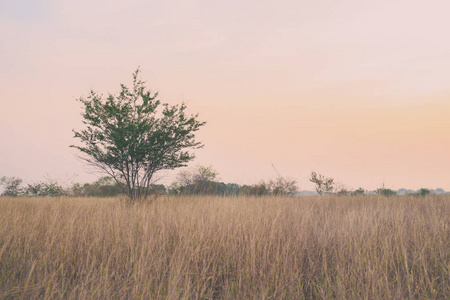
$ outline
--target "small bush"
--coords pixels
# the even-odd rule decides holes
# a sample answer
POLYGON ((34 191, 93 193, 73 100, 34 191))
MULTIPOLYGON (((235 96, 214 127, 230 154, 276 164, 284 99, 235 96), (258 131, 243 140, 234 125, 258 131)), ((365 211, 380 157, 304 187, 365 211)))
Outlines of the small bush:
POLYGON ((418 195, 421 196, 425 197, 426 196, 431 194, 431 191, 429 189, 425 188, 421 188, 418 192, 418 195))
POLYGON ((358 189, 353 191, 353 192, 350 194, 354 196, 363 195, 365 194, 365 190, 361 187, 359 188, 358 189))
POLYGON ((393 196, 397 194, 397 192, 391 189, 385 188, 381 188, 377 190, 378 195, 380 195, 388 197, 393 196))

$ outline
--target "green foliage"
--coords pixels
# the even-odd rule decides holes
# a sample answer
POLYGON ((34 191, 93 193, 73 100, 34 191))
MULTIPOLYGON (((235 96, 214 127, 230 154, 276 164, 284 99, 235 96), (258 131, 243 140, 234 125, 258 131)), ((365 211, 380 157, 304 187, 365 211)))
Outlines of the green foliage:
POLYGON ((251 185, 252 186, 244 186, 243 189, 243 194, 250 196, 261 196, 270 195, 270 189, 269 184, 264 181, 260 181, 259 183, 251 185))
POLYGON ((21 187, 22 179, 14 177, 2 177, 0 180, 0 185, 4 185, 4 191, 2 195, 9 196, 17 196, 21 195, 26 196, 35 196, 33 197, 42 196, 52 196, 50 197, 58 196, 62 196, 66 194, 64 188, 55 181, 51 180, 44 182, 39 182, 27 184, 26 188, 21 187))
POLYGON ((385 187, 378 189, 377 190, 378 195, 387 196, 385 197, 393 196, 397 194, 397 192, 391 189, 387 188, 383 188, 385 187))
POLYGON ((268 182, 262 181, 251 186, 246 185, 242 186, 232 183, 217 182, 216 178, 219 174, 211 166, 207 167, 203 166, 196 166, 196 167, 188 170, 184 170, 179 173, 176 180, 172 184, 170 187, 170 194, 179 195, 214 195, 227 196, 248 195, 252 196, 275 195, 293 195, 297 189, 296 181, 291 179, 285 179, 280 176, 277 178, 268 182))
POLYGON ((343 188, 339 189, 336 193, 337 195, 342 196, 348 195, 352 193, 351 192, 345 188, 343 188))
POLYGON ((115 180, 110 177, 102 177, 98 179, 98 180, 91 184, 85 184, 84 187, 86 196, 95 197, 109 197, 116 196, 122 193, 122 189, 120 185, 114 181, 115 180))
POLYGON ((85 196, 84 189, 84 185, 82 185, 79 183, 73 183, 72 186, 67 189, 67 193, 71 196, 76 197, 83 197, 85 196))
POLYGON ((357 189, 352 192, 351 191, 351 195, 356 196, 360 195, 364 195, 365 193, 365 192, 364 188, 361 187, 357 189))
POLYGON ((10 196, 14 197, 19 195, 23 193, 23 189, 21 187, 22 181, 23 180, 17 177, 7 177, 3 176, 5 177, 0 178, 0 186, 3 186, 4 190, 2 194, 4 196, 10 196))
POLYGON ((276 177, 278 178, 269 181, 269 185, 270 193, 273 195, 286 195, 293 196, 295 192, 296 192, 298 188, 297 185, 296 180, 292 179, 286 179, 281 176, 276 177))
POLYGON ((334 187, 335 183, 333 178, 327 177, 324 176, 315 172, 311 173, 310 181, 314 183, 316 186, 315 188, 317 193, 320 195, 324 195, 332 193, 334 191, 334 187))
POLYGON ((426 188, 422 188, 418 191, 418 195, 424 197, 431 194, 431 190, 430 190, 426 188))
POLYGON ((29 184, 27 184, 27 186, 24 190, 24 195, 36 197, 41 196, 57 197, 62 196, 67 194, 64 188, 56 181, 52 180, 49 180, 45 182, 37 182, 29 184))
POLYGON ((219 182, 215 182, 216 177, 218 174, 211 166, 207 167, 198 165, 194 168, 190 169, 181 171, 177 176, 176 182, 172 183, 170 188, 171 192, 169 193, 179 195, 184 194, 188 194, 192 195, 197 194, 208 195, 220 193, 219 190, 224 188, 219 182))
POLYGON ((245 185, 241 187, 241 194, 249 196, 263 196, 267 195, 282 196, 293 196, 298 189, 297 185, 296 180, 290 179, 286 179, 279 175, 278 177, 267 182, 262 180, 259 183, 251 185, 252 186, 245 185))
POLYGON ((187 115, 185 104, 171 106, 167 104, 163 104, 157 99, 158 93, 153 93, 146 89, 144 82, 138 79, 139 69, 133 75, 133 86, 131 90, 122 84, 120 93, 115 96, 110 94, 106 99, 92 91, 88 97, 79 99, 83 106, 84 110, 82 114, 83 122, 88 128, 80 131, 74 131, 74 137, 78 139, 83 146, 71 145, 83 153, 81 158, 90 165, 112 177, 132 201, 148 195, 151 190, 151 181, 156 172, 166 169, 173 169, 183 166, 194 158, 194 155, 186 150, 201 148, 202 144, 195 140, 195 132, 206 123, 197 120, 198 115, 187 115))
POLYGON ((201 185, 202 183, 214 181, 219 173, 211 167, 213 166, 206 167, 199 165, 195 166, 197 167, 191 169, 180 171, 177 176, 175 183, 181 186, 197 185, 201 185))
POLYGON ((50 182, 46 182, 42 183, 42 195, 47 196, 53 197, 62 196, 65 194, 64 188, 55 181, 48 181, 50 182))
MULTIPOLYGON (((123 194, 123 188, 119 185, 124 183, 117 183, 113 178, 105 176, 100 178, 96 181, 92 183, 86 183, 82 184, 78 183, 74 183, 68 190, 67 193, 72 196, 77 197, 114 197, 123 194)), ((165 185, 157 185, 151 184, 149 190, 149 194, 156 194, 161 195, 166 193, 165 185)))
POLYGON ((35 196, 33 197, 41 196, 42 194, 42 190, 43 186, 42 183, 38 182, 35 183, 27 184, 27 186, 25 189, 25 195, 30 196, 35 196))
POLYGON ((122 194, 122 188, 110 177, 105 176, 100 178, 96 181, 92 183, 86 183, 82 185, 78 183, 73 184, 68 190, 69 194, 76 197, 113 197, 122 194))

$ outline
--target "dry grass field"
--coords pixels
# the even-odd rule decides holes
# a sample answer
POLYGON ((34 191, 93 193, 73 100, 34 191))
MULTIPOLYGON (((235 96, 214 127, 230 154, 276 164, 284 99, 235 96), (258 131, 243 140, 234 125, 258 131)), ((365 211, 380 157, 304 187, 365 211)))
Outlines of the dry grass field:
POLYGON ((450 196, 439 196, 423 198, 402 196, 386 198, 374 196, 352 197, 330 197, 289 198, 277 197, 253 198, 187 197, 160 197, 155 202, 128 206, 118 199, 46 198, 0 198, 0 299, 62 298, 69 299, 264 299, 450 299, 450 196))

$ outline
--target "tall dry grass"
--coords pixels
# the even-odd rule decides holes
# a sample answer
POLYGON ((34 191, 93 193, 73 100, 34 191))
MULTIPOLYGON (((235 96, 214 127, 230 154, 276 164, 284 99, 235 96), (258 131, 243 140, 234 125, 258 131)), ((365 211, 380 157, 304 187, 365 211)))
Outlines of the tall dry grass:
POLYGON ((197 198, 160 198, 151 204, 126 205, 117 199, 72 199, 0 198, 0 298, 58 298, 117 299, 204 298, 247 299, 251 298, 286 299, 318 298, 381 299, 419 298, 424 299, 448 299, 450 295, 450 243, 449 223, 450 209, 450 197, 431 197, 425 198, 403 197, 383 198, 367 197, 239 198, 201 197, 197 198))

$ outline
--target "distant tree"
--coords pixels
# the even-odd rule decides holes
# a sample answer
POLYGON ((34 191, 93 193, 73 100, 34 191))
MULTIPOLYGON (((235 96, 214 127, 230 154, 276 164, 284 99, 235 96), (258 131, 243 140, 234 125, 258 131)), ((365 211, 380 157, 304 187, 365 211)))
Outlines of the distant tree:
POLYGON ((118 195, 122 193, 121 185, 117 184, 114 180, 113 178, 106 176, 100 178, 96 181, 90 185, 90 195, 88 196, 103 197, 113 197, 118 195))
POLYGON ((42 183, 38 182, 33 183, 27 184, 27 186, 25 189, 25 194, 28 196, 35 196, 33 197, 41 196, 42 194, 42 190, 43 186, 42 183))
POLYGON ((364 195, 365 193, 365 192, 364 188, 361 187, 357 189, 352 192, 351 191, 351 195, 356 196, 360 195, 364 195))
POLYGON ((110 94, 106 99, 92 91, 88 97, 79 99, 83 106, 84 110, 82 114, 83 122, 88 128, 80 131, 74 131, 74 137, 78 139, 84 146, 71 145, 82 152, 82 160, 113 178, 132 202, 138 199, 147 197, 151 191, 151 185, 154 174, 161 170, 168 169, 173 169, 183 166, 194 158, 194 155, 186 150, 201 148, 202 144, 195 139, 195 132, 206 123, 197 120, 198 115, 187 115, 185 104, 172 106, 162 104, 162 110, 158 111, 162 103, 157 99, 158 94, 147 90, 144 83, 138 78, 139 72, 138 68, 133 75, 133 86, 131 90, 122 84, 120 93, 116 95, 110 94))
POLYGON ((334 185, 333 192, 334 193, 339 196, 344 196, 349 195, 353 192, 352 191, 348 189, 345 185, 339 183, 335 183, 334 185))
POLYGON ((385 187, 384 181, 383 184, 381 188, 377 189, 377 194, 380 195, 388 197, 395 195, 397 195, 397 192, 391 189, 385 187))
POLYGON ((422 188, 418 191, 418 195, 425 197, 426 196, 431 194, 431 190, 426 188, 422 188))
POLYGON ((287 178, 288 179, 286 179, 280 175, 278 177, 272 180, 270 180, 268 185, 270 190, 271 194, 276 195, 284 195, 293 196, 294 194, 297 190, 298 189, 296 180, 287 178))
POLYGON ((259 183, 251 185, 248 189, 244 191, 245 194, 251 196, 259 196, 270 195, 271 192, 269 183, 264 182, 266 181, 261 180, 259 183))
POLYGON ((225 196, 236 196, 240 194, 241 192, 241 188, 239 184, 233 183, 221 183, 221 184, 223 187, 223 191, 221 194, 225 196))
POLYGON ((198 165, 191 169, 180 171, 177 177, 177 181, 182 185, 186 186, 215 180, 218 174, 218 172, 211 167, 213 166, 207 166, 198 165))
POLYGON ((92 183, 84 183, 86 184, 75 183, 68 189, 67 193, 75 197, 113 197, 118 195, 123 194, 121 186, 116 183, 113 178, 106 176, 105 177, 101 177, 92 183))
POLYGON ((79 183, 74 183, 66 190, 67 194, 73 197, 82 197, 86 196, 84 186, 79 183))
POLYGON ((214 181, 219 173, 211 167, 213 166, 205 166, 197 165, 196 167, 189 169, 180 171, 177 176, 177 179, 172 183, 171 188, 172 194, 212 194, 216 193, 218 188, 218 183, 214 181))
POLYGON ((351 193, 351 191, 350 191, 345 188, 340 188, 340 189, 336 191, 336 194, 340 196, 350 195, 351 193))
POLYGON ((37 182, 27 184, 27 185, 23 190, 23 194, 27 196, 34 196, 32 197, 45 196, 53 197, 62 196, 68 194, 69 194, 58 182, 54 180, 48 179, 47 181, 37 182))
POLYGON ((51 180, 46 182, 41 183, 41 193, 40 195, 52 197, 57 197, 65 195, 65 190, 58 182, 51 180))
POLYGON ((3 186, 4 190, 2 194, 2 195, 15 197, 21 194, 23 191, 21 187, 22 181, 23 180, 17 177, 7 177, 3 176, 5 177, 0 178, 0 186, 3 186))
POLYGON ((267 182, 261 180, 259 183, 249 186, 247 185, 241 186, 235 183, 227 183, 215 181, 219 173, 210 166, 209 167, 198 165, 196 167, 184 170, 179 173, 176 179, 171 185, 169 189, 171 194, 178 195, 182 194, 197 195, 212 195, 227 196, 248 195, 252 196, 275 195, 293 195, 297 189, 296 181, 292 179, 287 179, 281 176, 267 182))
POLYGON ((312 172, 310 177, 310 181, 314 183, 316 186, 315 188, 317 193, 320 195, 324 195, 332 193, 334 189, 334 179, 329 177, 326 177, 315 172, 312 172))
POLYGON ((385 187, 378 189, 377 190, 378 195, 387 196, 385 197, 393 196, 397 194, 397 192, 391 189, 387 188, 383 188, 385 187))

